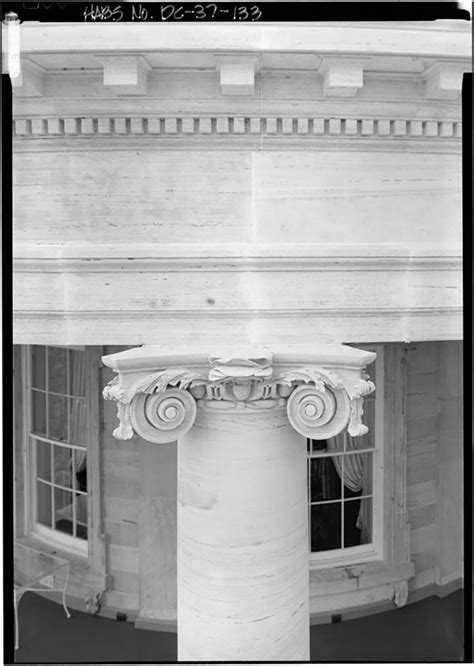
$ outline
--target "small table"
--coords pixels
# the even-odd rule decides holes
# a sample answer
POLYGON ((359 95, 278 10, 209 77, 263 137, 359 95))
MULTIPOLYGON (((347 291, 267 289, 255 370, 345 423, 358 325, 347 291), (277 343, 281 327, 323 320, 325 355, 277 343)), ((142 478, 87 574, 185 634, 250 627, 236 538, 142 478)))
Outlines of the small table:
POLYGON ((68 561, 60 557, 42 552, 19 543, 15 543, 14 548, 14 607, 15 629, 15 650, 19 649, 18 607, 23 594, 28 591, 55 592, 62 592, 62 602, 67 618, 72 617, 66 605, 66 591, 69 580, 70 570, 70 565, 68 561))

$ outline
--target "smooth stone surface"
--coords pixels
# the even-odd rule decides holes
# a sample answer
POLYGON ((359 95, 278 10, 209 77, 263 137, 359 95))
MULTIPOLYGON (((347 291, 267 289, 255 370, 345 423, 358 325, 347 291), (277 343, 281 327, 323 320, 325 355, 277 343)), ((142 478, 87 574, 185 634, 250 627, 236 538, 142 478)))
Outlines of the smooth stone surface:
POLYGON ((212 413, 200 408, 194 426, 178 443, 178 658, 182 661, 304 661, 309 659, 309 586, 306 485, 306 441, 289 426, 284 409, 280 408, 266 411, 244 409, 212 413))

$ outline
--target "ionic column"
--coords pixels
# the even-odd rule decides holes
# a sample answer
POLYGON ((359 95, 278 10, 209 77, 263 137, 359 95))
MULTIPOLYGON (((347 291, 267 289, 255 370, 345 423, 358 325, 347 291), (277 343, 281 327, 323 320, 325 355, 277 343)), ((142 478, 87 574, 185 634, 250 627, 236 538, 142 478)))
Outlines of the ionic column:
POLYGON ((306 437, 325 439, 338 433, 347 426, 352 434, 361 434, 362 396, 374 389, 361 373, 365 364, 375 359, 375 354, 335 345, 314 353, 291 350, 276 354, 267 349, 232 353, 192 354, 169 349, 166 357, 162 348, 144 347, 103 358, 104 362, 120 374, 104 391, 105 398, 117 400, 120 424, 114 433, 119 438, 130 439, 134 432, 155 443, 177 440, 178 452, 178 657, 180 661, 309 661, 309 575, 306 437))
POLYGON ((199 406, 194 427, 178 441, 178 652, 180 661, 216 661, 309 660, 309 613, 308 522, 306 479, 306 441, 289 424, 284 407, 256 409, 236 406, 228 411, 199 406))

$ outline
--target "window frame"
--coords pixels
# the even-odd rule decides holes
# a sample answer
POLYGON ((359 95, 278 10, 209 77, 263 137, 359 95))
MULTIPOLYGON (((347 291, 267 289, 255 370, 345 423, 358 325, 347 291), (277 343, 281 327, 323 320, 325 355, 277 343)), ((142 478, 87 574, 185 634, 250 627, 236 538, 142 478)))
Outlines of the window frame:
MULTIPOLYGON (((53 344, 41 346, 81 350, 85 355, 86 376, 85 395, 88 416, 86 441, 87 459, 88 498, 87 523, 88 531, 87 540, 78 538, 44 526, 36 522, 35 517, 36 498, 35 493, 36 461, 36 436, 32 434, 31 365, 32 345, 22 345, 23 431, 24 485, 24 531, 27 536, 43 542, 50 547, 56 547, 65 553, 73 555, 84 561, 92 570, 101 575, 105 575, 105 544, 103 539, 100 482, 101 468, 99 411, 100 389, 100 380, 99 373, 102 351, 101 347, 53 344)), ((47 437, 40 438, 60 447, 61 443, 47 437)))
MULTIPOLYGON (((375 422, 373 458, 372 519, 372 543, 349 547, 317 552, 311 552, 311 516, 309 490, 309 483, 307 480, 308 490, 308 525, 309 529, 308 540, 310 570, 363 563, 374 561, 383 561, 385 557, 385 536, 384 515, 385 495, 384 491, 385 479, 384 451, 385 447, 384 436, 385 378, 384 345, 380 343, 370 345, 358 344, 354 346, 376 353, 375 368, 376 389, 375 396, 375 422)), ((308 452, 307 460, 319 457, 308 452)))

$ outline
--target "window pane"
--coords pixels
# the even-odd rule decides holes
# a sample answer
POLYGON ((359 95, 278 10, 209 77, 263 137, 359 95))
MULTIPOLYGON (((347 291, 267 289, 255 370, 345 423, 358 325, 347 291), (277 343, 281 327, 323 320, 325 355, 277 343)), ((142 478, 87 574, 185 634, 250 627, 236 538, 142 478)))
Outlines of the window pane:
POLYGON ((75 450, 74 455, 74 462, 75 484, 76 489, 81 490, 79 491, 87 492, 87 458, 86 451, 80 450, 75 450))
POLYGON ((69 375, 69 394, 75 396, 85 396, 85 355, 84 351, 74 350, 69 350, 69 366, 70 370, 69 375))
POLYGON ((33 432, 46 436, 47 435, 46 418, 46 406, 47 398, 46 394, 32 390, 31 393, 32 427, 33 432))
POLYGON ((45 390, 46 388, 46 371, 45 348, 44 346, 32 346, 31 351, 31 382, 33 387, 45 390))
POLYGON ((361 502, 360 500, 344 501, 344 547, 346 548, 361 545, 361 533, 359 521, 361 502))
POLYGON ((352 437, 348 435, 346 442, 346 452, 356 451, 362 449, 368 449, 375 448, 374 444, 374 440, 372 436, 372 431, 367 434, 362 436, 352 437))
POLYGON ((322 457, 320 458, 312 458, 310 462, 311 478, 310 477, 311 490, 310 497, 312 502, 323 501, 341 498, 341 481, 332 461, 332 457, 322 457))
POLYGON ((344 503, 344 546, 348 547, 372 543, 372 516, 373 502, 372 498, 364 498, 359 500, 346 500, 344 503))
POLYGON ((372 494, 372 465, 373 453, 363 453, 361 454, 348 454, 344 456, 344 498, 351 498, 363 494, 363 495, 372 494))
POLYGON ((67 421, 67 398, 60 396, 50 395, 48 396, 49 416, 49 437, 62 441, 67 441, 67 432, 68 428, 67 421))
POLYGON ((79 524, 77 526, 77 532, 76 536, 82 539, 87 540, 88 536, 88 531, 87 526, 86 526, 79 524))
POLYGON ((51 486, 45 484, 38 480, 36 485, 37 493, 36 491, 37 513, 37 522, 49 527, 52 527, 51 514, 51 486))
POLYGON ((53 446, 54 464, 55 483, 69 488, 73 488, 72 471, 72 450, 68 448, 57 446, 53 446))
POLYGON ((308 440, 311 448, 307 451, 315 453, 319 451, 326 451, 327 449, 327 442, 324 438, 323 440, 308 440))
POLYGON ((344 431, 340 433, 334 437, 327 439, 327 451, 340 451, 342 452, 345 448, 345 444, 347 436, 345 429, 344 431))
POLYGON ((66 394, 67 392, 67 350, 62 348, 52 347, 48 347, 48 375, 49 385, 48 390, 54 392, 66 394))
POLYGON ((76 511, 76 519, 77 523, 83 525, 81 526, 87 527, 87 495, 75 493, 76 511))
POLYGON ((40 441, 36 441, 36 476, 46 481, 51 481, 51 444, 40 441))
POLYGON ((329 503, 331 504, 315 505, 311 506, 311 552, 317 552, 341 548, 341 502, 329 503))
POLYGON ((73 524, 72 520, 73 516, 72 511, 72 492, 71 492, 56 488, 54 489, 55 501, 55 529, 62 532, 72 535, 73 533, 73 524))
POLYGON ((70 439, 71 443, 85 445, 87 441, 87 430, 88 424, 86 414, 86 406, 85 399, 81 398, 68 398, 70 421, 70 439))

